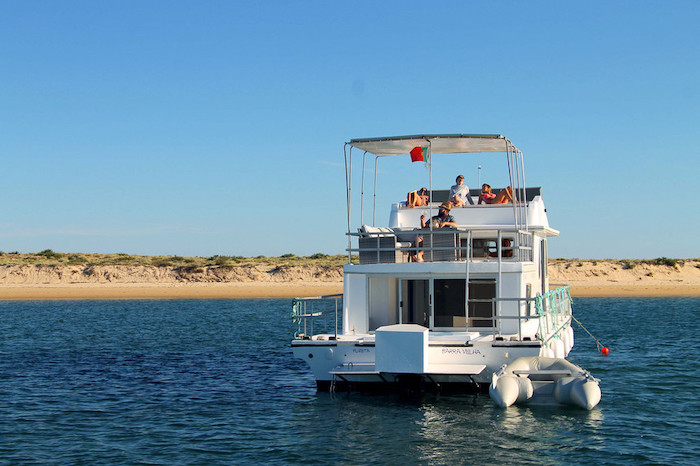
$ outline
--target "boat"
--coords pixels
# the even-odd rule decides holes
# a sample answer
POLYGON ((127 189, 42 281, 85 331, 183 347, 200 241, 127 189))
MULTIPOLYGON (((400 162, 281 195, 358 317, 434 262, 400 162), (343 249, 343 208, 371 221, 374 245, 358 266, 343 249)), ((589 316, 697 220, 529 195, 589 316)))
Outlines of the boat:
POLYGON ((505 408, 516 403, 521 404, 537 402, 544 404, 555 402, 560 404, 577 406, 589 410, 593 409, 600 401, 601 395, 599 380, 593 377, 589 372, 562 358, 536 357, 521 357, 504 366, 492 376, 492 382, 489 387, 489 395, 498 406, 505 408))
POLYGON ((519 358, 535 357, 566 358, 574 344, 571 301, 568 285, 549 289, 547 242, 560 233, 549 225, 541 187, 526 187, 523 155, 509 139, 500 135, 444 134, 354 139, 344 145, 347 200, 347 253, 342 294, 294 299, 292 313, 295 331, 291 346, 294 356, 308 363, 319 391, 429 390, 443 392, 487 392, 495 373, 519 358), (433 189, 433 170, 443 168, 439 179, 454 180, 456 167, 477 166, 482 158, 491 165, 500 157, 504 179, 513 201, 503 204, 478 204, 479 189, 468 190, 473 204, 450 209, 457 227, 439 228, 431 222, 422 226, 421 214, 430 220, 448 199, 449 189, 433 189), (376 198, 388 197, 378 188, 378 172, 386 176, 381 164, 392 157, 404 158, 409 167, 415 159, 424 161, 429 200, 426 206, 412 208, 401 198, 391 203, 387 225, 376 225, 376 198), (373 190, 365 191, 368 160, 373 167, 373 190), (361 166, 361 176, 352 176, 361 166))

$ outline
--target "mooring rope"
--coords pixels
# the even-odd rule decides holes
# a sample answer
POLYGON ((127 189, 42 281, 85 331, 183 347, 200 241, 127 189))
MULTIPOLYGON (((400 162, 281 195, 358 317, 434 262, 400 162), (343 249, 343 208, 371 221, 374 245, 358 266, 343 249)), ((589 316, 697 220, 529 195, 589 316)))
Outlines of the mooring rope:
POLYGON ((589 331, 583 326, 583 324, 572 315, 572 319, 592 338, 596 341, 597 351, 599 351, 603 354, 607 355, 609 353, 609 349, 605 346, 589 331))

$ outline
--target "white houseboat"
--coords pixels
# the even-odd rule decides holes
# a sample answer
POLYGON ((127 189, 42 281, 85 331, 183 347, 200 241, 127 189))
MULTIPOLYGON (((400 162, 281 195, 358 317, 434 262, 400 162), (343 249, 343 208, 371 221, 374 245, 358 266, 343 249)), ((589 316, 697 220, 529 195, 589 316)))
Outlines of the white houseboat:
MULTIPOLYGON (((347 190, 348 264, 344 266, 344 294, 294 300, 292 317, 297 329, 291 345, 294 355, 308 362, 320 390, 335 390, 410 387, 428 390, 486 391, 494 373, 519 357, 546 357, 565 358, 573 346, 569 287, 550 290, 547 269, 547 240, 559 233, 550 227, 540 187, 526 187, 522 153, 504 136, 455 134, 356 139, 344 144, 347 190), (413 152, 425 158, 429 202, 427 206, 413 208, 398 200, 391 207, 388 225, 352 224, 351 212, 358 188, 353 191, 352 168, 359 156, 362 166, 359 220, 365 217, 365 162, 374 157, 374 192, 371 199, 376 199, 377 171, 385 157, 406 157, 413 152), (502 157, 503 179, 507 173, 513 201, 503 204, 477 204, 480 189, 469 190, 472 203, 449 211, 458 226, 438 228, 431 222, 421 227, 421 214, 430 219, 448 198, 449 190, 433 190, 433 167, 444 154, 461 154, 460 165, 451 158, 449 166, 477 166, 477 157, 502 157)), ((457 174, 452 169, 440 179, 449 179, 457 174)))

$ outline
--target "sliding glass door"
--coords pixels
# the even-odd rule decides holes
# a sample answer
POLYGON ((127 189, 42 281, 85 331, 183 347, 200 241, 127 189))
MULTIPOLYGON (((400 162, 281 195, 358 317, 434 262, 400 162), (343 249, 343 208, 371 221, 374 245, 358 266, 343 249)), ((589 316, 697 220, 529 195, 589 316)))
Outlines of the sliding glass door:
POLYGON ((400 292, 401 294, 400 302, 401 312, 401 323, 407 324, 410 323, 421 325, 425 327, 430 327, 429 317, 430 315, 430 294, 429 290, 430 284, 430 280, 401 280, 400 292))
POLYGON ((468 316, 465 307, 465 279, 431 279, 429 280, 401 280, 400 292, 401 296, 400 302, 402 323, 413 323, 434 329, 463 329, 467 327, 477 329, 495 328, 495 307, 493 301, 496 295, 496 279, 474 279, 469 281, 469 301, 468 316))

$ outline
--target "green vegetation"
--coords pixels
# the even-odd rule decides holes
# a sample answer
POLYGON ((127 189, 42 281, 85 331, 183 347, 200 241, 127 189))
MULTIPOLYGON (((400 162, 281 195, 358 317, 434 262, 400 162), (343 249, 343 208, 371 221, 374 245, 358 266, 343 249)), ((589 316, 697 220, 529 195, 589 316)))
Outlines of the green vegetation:
POLYGON ((629 260, 625 260, 621 262, 623 271, 624 270, 633 270, 636 265, 637 264, 633 261, 629 260))
MULTIPOLYGON (((269 257, 261 255, 256 257, 230 256, 216 255, 209 257, 151 256, 130 255, 125 253, 111 254, 71 253, 60 253, 48 249, 35 253, 10 253, 0 252, 0 265, 69 265, 92 266, 119 265, 168 267, 182 267, 194 270, 202 267, 221 266, 249 266, 258 265, 281 266, 303 266, 307 265, 328 266, 337 266, 347 264, 347 255, 329 255, 318 253, 308 256, 297 256, 293 254, 287 254, 277 257, 269 257)), ((355 257, 352 262, 357 262, 355 257)))
MULTIPOLYGON (((590 260, 584 260, 576 258, 572 259, 560 258, 550 258, 550 264, 563 263, 575 263, 578 267, 582 267, 585 263, 589 263, 594 266, 598 265, 598 262, 607 262, 620 265, 623 270, 632 270, 637 266, 642 264, 658 266, 665 266, 675 268, 677 269, 682 266, 687 262, 698 262, 700 259, 698 258, 676 259, 664 257, 652 259, 618 259, 590 260)), ((700 264, 695 266, 700 268, 700 264)))
POLYGON ((660 258, 658 258, 654 260, 657 265, 663 265, 671 267, 676 267, 680 264, 682 266, 683 262, 676 259, 672 259, 664 257, 660 258))
MULTIPOLYGON (((0 252, 0 265, 63 265, 86 266, 122 265, 168 267, 181 267, 191 270, 207 267, 228 267, 261 265, 277 267, 282 266, 339 266, 347 263, 347 255, 330 255, 318 253, 307 256, 299 256, 289 253, 276 257, 261 256, 253 257, 216 255, 209 257, 155 256, 130 255, 125 253, 109 254, 75 253, 59 253, 49 249, 34 253, 0 252)), ((615 259, 597 260, 550 258, 550 264, 562 263, 582 268, 584 264, 601 265, 608 263, 620 267, 624 270, 630 270, 642 264, 678 268, 688 261, 697 263, 700 259, 675 259, 663 257, 654 259, 615 259)), ((353 263, 358 263, 357 257, 353 255, 353 263)), ((700 268, 700 264, 694 265, 700 268)))
POLYGON ((47 258, 50 259, 54 258, 58 259, 62 258, 63 254, 54 252, 50 249, 46 249, 36 254, 39 256, 42 256, 47 258))
POLYGON ((623 264, 623 269, 634 269, 638 265, 643 264, 650 265, 665 266, 674 268, 678 268, 684 264, 686 260, 680 259, 674 259, 663 257, 659 258, 653 259, 629 260, 625 260, 621 261, 622 266, 623 264))

